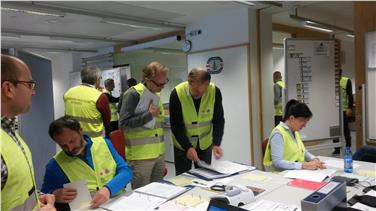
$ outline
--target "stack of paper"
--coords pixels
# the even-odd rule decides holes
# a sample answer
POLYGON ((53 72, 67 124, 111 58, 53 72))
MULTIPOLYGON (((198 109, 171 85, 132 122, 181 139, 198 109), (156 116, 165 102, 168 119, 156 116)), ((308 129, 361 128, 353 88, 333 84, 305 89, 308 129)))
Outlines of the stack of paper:
MULTIPOLYGON (((147 89, 144 89, 143 93, 140 97, 139 103, 138 104, 135 110, 135 114, 138 114, 146 112, 149 110, 150 103, 156 106, 159 106, 159 100, 160 100, 159 96, 156 95, 147 89)), ((154 128, 156 120, 153 116, 153 119, 145 124, 143 126, 147 128, 154 128)))
POLYGON ((297 179, 295 178, 302 179, 312 181, 319 182, 323 181, 325 178, 329 177, 335 173, 337 171, 334 169, 321 169, 319 170, 288 170, 284 175, 284 177, 297 179))
POLYGON ((211 164, 208 164, 204 162, 198 162, 197 164, 201 167, 208 169, 224 174, 231 175, 240 172, 248 170, 254 170, 255 168, 256 167, 244 165, 236 163, 226 160, 216 160, 214 159, 211 164))
POLYGON ((162 198, 167 199, 167 200, 175 197, 189 190, 188 188, 184 187, 177 186, 164 183, 162 183, 154 182, 142 187, 135 190, 133 191, 147 195, 156 196, 162 198))

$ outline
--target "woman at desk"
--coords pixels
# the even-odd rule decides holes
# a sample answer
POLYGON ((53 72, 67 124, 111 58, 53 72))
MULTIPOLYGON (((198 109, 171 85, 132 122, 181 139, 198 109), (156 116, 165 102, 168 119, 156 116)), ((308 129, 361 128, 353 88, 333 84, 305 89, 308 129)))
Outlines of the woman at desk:
POLYGON ((300 137, 299 131, 304 128, 313 115, 307 105, 296 100, 293 99, 288 101, 285 107, 285 112, 283 122, 281 122, 272 130, 265 152, 263 162, 264 165, 267 170, 276 171, 299 169, 306 169, 313 170, 325 168, 324 163, 322 162, 312 154, 306 150, 300 137))

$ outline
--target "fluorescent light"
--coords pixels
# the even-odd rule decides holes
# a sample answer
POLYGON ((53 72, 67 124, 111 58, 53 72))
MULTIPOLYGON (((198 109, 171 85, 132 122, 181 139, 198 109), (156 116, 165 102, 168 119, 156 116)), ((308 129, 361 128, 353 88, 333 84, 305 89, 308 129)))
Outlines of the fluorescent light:
POLYGON ((14 12, 23 13, 35 15, 46 16, 59 17, 63 17, 66 15, 63 13, 55 11, 51 12, 50 11, 33 8, 33 9, 18 8, 4 7, 2 5, 1 9, 6 11, 10 11, 14 12))
POLYGON ((347 37, 353 38, 356 37, 352 34, 346 34, 347 37))
POLYGON ((129 52, 131 51, 143 49, 147 48, 154 47, 171 43, 172 42, 176 42, 178 39, 179 41, 178 36, 171 36, 173 37, 168 37, 166 38, 153 41, 142 43, 125 47, 120 50, 123 52, 129 52))
POLYGON ((239 0, 235 1, 235 2, 249 6, 255 6, 255 4, 249 1, 244 1, 239 0))
POLYGON ((317 24, 317 23, 312 21, 306 20, 305 23, 310 24, 317 24))
POLYGON ((309 24, 305 24, 302 26, 309 28, 325 32, 330 33, 334 32, 333 31, 333 30, 317 26, 314 26, 309 24))
POLYGON ((154 27, 148 26, 137 25, 135 24, 125 23, 125 22, 120 20, 106 19, 102 19, 101 21, 102 23, 106 23, 111 24, 124 26, 140 29, 146 29, 157 30, 161 30, 161 28, 154 27))

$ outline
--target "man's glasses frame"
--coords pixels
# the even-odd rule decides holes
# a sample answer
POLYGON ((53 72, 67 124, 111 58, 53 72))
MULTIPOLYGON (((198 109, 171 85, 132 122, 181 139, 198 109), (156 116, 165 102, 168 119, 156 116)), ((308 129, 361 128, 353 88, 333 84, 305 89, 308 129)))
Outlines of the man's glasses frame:
POLYGON ((169 80, 167 77, 165 83, 162 83, 160 84, 155 81, 151 79, 149 79, 154 85, 160 88, 164 87, 169 81, 169 80))
POLYGON ((17 80, 6 80, 4 81, 8 81, 16 85, 19 84, 24 84, 24 85, 26 84, 29 89, 34 90, 35 90, 36 86, 36 81, 34 80, 27 81, 17 80))

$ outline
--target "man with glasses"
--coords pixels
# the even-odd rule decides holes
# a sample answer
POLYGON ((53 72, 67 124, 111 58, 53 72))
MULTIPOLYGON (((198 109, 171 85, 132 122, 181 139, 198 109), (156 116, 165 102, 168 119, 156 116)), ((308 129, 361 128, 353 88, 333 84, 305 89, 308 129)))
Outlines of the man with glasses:
POLYGON ((188 81, 178 84, 171 93, 169 106, 171 129, 173 135, 174 151, 174 156, 176 175, 183 173, 191 169, 192 165, 192 160, 196 162, 201 160, 211 164, 212 151, 217 160, 224 154, 220 146, 224 131, 224 114, 222 102, 222 96, 219 88, 210 82, 211 78, 210 73, 207 72, 206 68, 193 68, 188 75, 188 81))
POLYGON ((1 55, 1 146, 0 150, 1 158, 1 206, 2 210, 30 210, 40 207, 40 210, 55 210, 54 205, 55 200, 54 196, 49 194, 37 195, 36 185, 34 175, 31 152, 27 145, 19 135, 16 129, 16 116, 29 111, 31 107, 32 97, 35 93, 35 82, 32 78, 31 73, 27 65, 20 60, 14 57, 5 55, 1 55))
POLYGON ((81 71, 81 79, 82 83, 77 86, 70 88, 64 95, 65 110, 65 114, 73 117, 79 121, 84 132, 88 135, 93 138, 102 136, 104 127, 110 123, 111 113, 109 105, 109 101, 106 95, 97 89, 100 87, 101 74, 101 70, 97 67, 93 66, 89 66, 81 71))
POLYGON ((164 112, 161 100, 156 104, 151 101, 145 109, 140 111, 137 108, 140 101, 147 94, 156 95, 155 97, 160 98, 160 93, 165 84, 168 82, 167 76, 168 68, 164 65, 158 62, 154 61, 145 66, 143 70, 143 82, 136 85, 128 89, 123 95, 122 104, 120 110, 120 119, 119 117, 120 128, 123 130, 126 144, 126 158, 133 170, 132 190, 162 179, 164 175, 165 166, 164 162, 165 144, 163 138, 163 133, 162 124, 164 116, 164 112), (151 121, 155 121, 155 125, 151 128, 144 125, 151 121))

